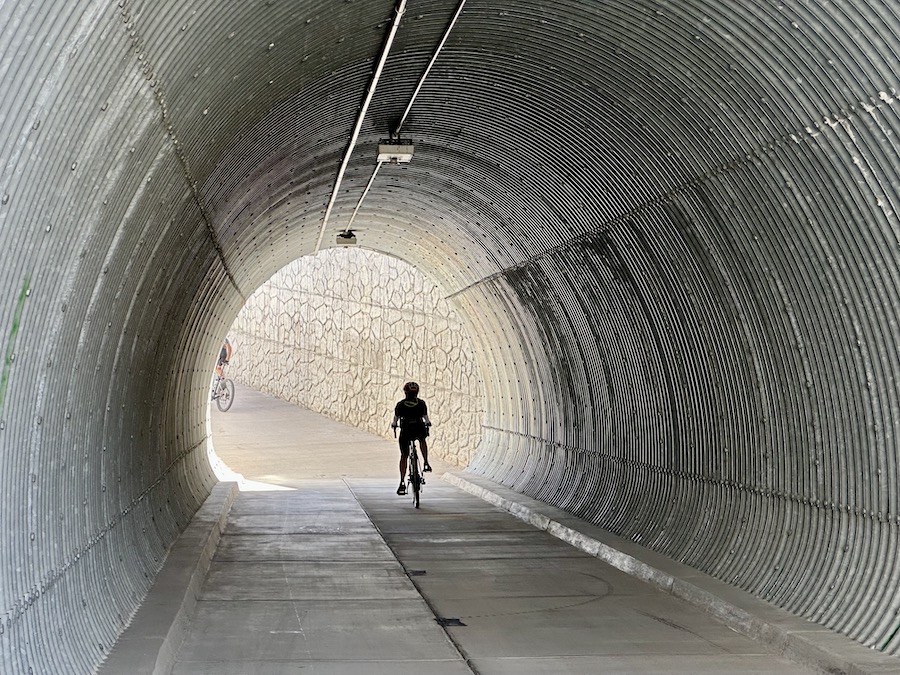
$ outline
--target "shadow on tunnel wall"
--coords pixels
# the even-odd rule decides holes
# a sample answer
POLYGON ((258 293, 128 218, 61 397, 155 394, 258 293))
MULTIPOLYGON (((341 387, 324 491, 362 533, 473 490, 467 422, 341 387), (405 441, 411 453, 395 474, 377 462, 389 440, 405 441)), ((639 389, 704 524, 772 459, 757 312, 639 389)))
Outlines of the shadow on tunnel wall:
POLYGON ((456 3, 422 0, 404 17, 365 118, 355 124, 393 17, 394 0, 263 3, 26 0, 0 3, 0 330, 3 362, 0 374, 0 668, 5 672, 90 672, 134 614, 173 542, 216 483, 205 453, 209 375, 221 340, 249 296, 288 262, 330 245, 355 214, 367 247, 424 269, 461 313, 486 384, 482 443, 469 467, 891 655, 899 651, 898 474, 900 253, 897 84, 900 22, 894 1, 830 2, 579 0, 468 3, 443 43, 456 3), (443 44, 403 128, 416 141, 413 162, 373 172, 377 147, 404 113, 439 44, 443 44))

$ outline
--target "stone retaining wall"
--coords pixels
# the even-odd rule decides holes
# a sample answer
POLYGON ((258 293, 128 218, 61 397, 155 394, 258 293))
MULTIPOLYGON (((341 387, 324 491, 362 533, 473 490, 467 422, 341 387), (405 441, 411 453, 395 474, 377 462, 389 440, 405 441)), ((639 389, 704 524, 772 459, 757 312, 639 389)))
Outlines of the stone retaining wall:
POLYGON ((467 465, 480 439, 483 410, 483 386, 468 335, 452 306, 443 298, 438 288, 414 267, 390 257, 357 248, 328 249, 317 255, 301 258, 281 270, 251 296, 228 333, 234 347, 229 372, 236 381, 372 433, 392 438, 389 427, 393 406, 402 396, 402 385, 408 380, 418 381, 434 424, 430 447, 434 456, 460 467, 467 465))

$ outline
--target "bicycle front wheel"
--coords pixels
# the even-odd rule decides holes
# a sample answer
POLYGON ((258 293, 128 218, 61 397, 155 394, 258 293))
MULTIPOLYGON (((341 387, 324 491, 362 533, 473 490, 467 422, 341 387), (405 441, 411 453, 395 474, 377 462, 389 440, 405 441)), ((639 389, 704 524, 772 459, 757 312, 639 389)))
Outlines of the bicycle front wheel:
POLYGON ((225 412, 229 410, 233 402, 234 394, 234 384, 232 380, 229 379, 221 381, 216 398, 216 403, 219 410, 225 412))

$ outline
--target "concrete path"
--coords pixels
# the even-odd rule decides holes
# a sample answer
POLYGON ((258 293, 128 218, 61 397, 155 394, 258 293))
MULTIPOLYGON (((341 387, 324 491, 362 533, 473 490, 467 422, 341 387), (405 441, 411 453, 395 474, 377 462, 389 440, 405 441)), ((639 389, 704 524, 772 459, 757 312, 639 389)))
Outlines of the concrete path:
MULTIPOLYGON (((581 550, 509 513, 525 509, 532 517, 543 508, 522 498, 510 509, 510 492, 489 484, 500 508, 485 501, 484 481, 469 483, 460 473, 446 475, 468 491, 440 478, 450 467, 434 459, 418 510, 408 497, 396 496, 398 451, 394 442, 366 434, 240 386, 230 412, 212 411, 214 443, 221 458, 241 476, 242 490, 234 497, 220 538, 216 542, 188 611, 182 609, 167 636, 157 658, 144 640, 144 656, 153 656, 154 668, 127 672, 173 672, 179 675, 278 675, 303 672, 319 675, 442 674, 514 675, 581 673, 816 673, 772 652, 790 652, 779 640, 752 640, 727 626, 696 602, 688 603, 581 550)), ((104 675, 128 663, 149 624, 139 616, 134 630, 120 641, 104 675)), ((431 438, 435 450, 441 441, 438 427, 431 438)), ((841 648, 851 642, 837 635, 841 648)))

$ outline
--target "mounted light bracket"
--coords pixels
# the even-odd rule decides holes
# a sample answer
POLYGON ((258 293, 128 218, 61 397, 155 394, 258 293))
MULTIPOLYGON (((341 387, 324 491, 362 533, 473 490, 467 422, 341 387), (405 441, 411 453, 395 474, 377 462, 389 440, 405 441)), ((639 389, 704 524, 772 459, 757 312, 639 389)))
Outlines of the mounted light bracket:
POLYGON ((414 145, 411 139, 388 139, 379 141, 378 150, 377 161, 381 163, 388 163, 392 164, 407 163, 411 161, 414 151, 414 145))
POLYGON ((341 232, 337 234, 336 241, 337 245, 342 246, 352 246, 357 244, 357 239, 353 231, 349 230, 341 232))

